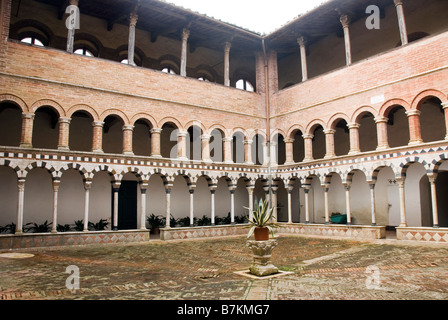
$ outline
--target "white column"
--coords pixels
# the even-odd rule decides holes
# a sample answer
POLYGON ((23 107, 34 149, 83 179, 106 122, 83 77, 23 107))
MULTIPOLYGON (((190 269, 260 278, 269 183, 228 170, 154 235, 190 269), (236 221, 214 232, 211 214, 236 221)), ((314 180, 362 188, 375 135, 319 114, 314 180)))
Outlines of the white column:
POLYGON ((403 46, 407 44, 408 44, 408 39, 407 30, 404 13, 402 0, 394 0, 394 5, 395 3, 397 13, 401 40, 403 46))
POLYGON ((375 185, 376 184, 372 183, 370 185, 369 183, 370 191, 370 196, 371 208, 372 226, 376 226, 376 214, 375 197, 375 185))
POLYGON ((251 220, 253 219, 254 201, 254 191, 255 187, 254 185, 250 185, 248 186, 247 187, 248 195, 249 207, 248 205, 249 211, 249 219, 251 220))
POLYGON ((172 185, 170 186, 166 186, 165 193, 166 191, 166 215, 165 213, 166 219, 166 223, 165 228, 169 229, 170 228, 171 208, 171 202, 170 197, 171 193, 172 185))
POLYGON ((347 225, 351 225, 351 211, 350 194, 350 190, 351 186, 350 185, 346 185, 345 187, 346 205, 347 223, 347 225))
POLYGON ((302 82, 307 81, 308 79, 307 63, 306 50, 306 42, 304 37, 299 37, 297 40, 298 43, 300 47, 301 62, 302 78, 302 82))
POLYGON ((277 196, 278 186, 276 185, 272 185, 271 189, 272 193, 272 201, 273 215, 272 219, 275 224, 278 220, 278 205, 277 196))
POLYGON ((135 66, 136 65, 134 60, 135 50, 135 34, 136 24, 138 19, 138 15, 134 12, 130 14, 129 37, 128 46, 128 64, 131 65, 135 66))
POLYGON ((310 219, 309 204, 309 197, 310 187, 308 186, 304 186, 305 200, 305 223, 308 224, 310 223, 310 219))
POLYGON ((289 187, 287 188, 288 202, 288 223, 292 224, 292 197, 293 187, 289 187))
POLYGON ((60 180, 59 178, 53 180, 53 217, 52 228, 51 232, 53 233, 57 233, 57 221, 58 201, 58 192, 60 184, 60 180))
POLYGON ((346 62, 347 66, 351 65, 352 62, 351 51, 350 37, 349 28, 350 19, 347 15, 343 15, 340 17, 340 21, 343 27, 344 33, 345 46, 346 56, 346 62))
POLYGON ((235 218, 234 197, 236 188, 237 187, 233 185, 229 187, 231 198, 231 224, 235 224, 235 218))
POLYGON ((190 197, 190 227, 193 227, 194 225, 194 188, 189 187, 191 188, 189 189, 190 197))
POLYGON ((23 219, 24 201, 24 197, 25 179, 19 177, 18 182, 18 195, 17 216, 17 222, 16 227, 15 234, 22 234, 23 232, 23 219))
POLYGON ((84 232, 88 232, 89 211, 90 194, 90 190, 92 185, 92 181, 88 180, 90 181, 85 181, 84 185, 85 191, 85 197, 84 216, 84 226, 83 230, 84 232))
POLYGON ((142 230, 146 230, 146 195, 148 186, 148 182, 144 182, 140 184, 141 198, 141 206, 140 225, 140 229, 142 230))
POLYGON ((215 225, 215 200, 216 186, 212 186, 210 190, 211 194, 211 224, 214 225, 215 225))
POLYGON ((323 187, 324 191, 324 196, 325 214, 325 224, 330 224, 329 209, 329 199, 328 197, 329 187, 328 185, 324 185, 323 187))
POLYGON ((191 32, 187 29, 183 29, 182 36, 182 43, 181 62, 181 66, 180 75, 186 77, 187 75, 186 69, 187 61, 187 54, 188 40, 190 33, 191 32))
POLYGON ((435 175, 427 177, 429 178, 429 179, 431 190, 432 210, 433 220, 433 224, 434 228, 439 228, 438 210, 437 201, 436 179, 437 178, 435 175))
POLYGON ((119 191, 121 183, 122 182, 114 182, 113 185, 113 201, 114 205, 113 216, 113 231, 117 231, 118 229, 118 215, 119 195, 119 191))
POLYGON ((397 180, 398 182, 399 189, 400 205, 400 221, 401 219, 400 227, 407 227, 406 219, 406 215, 405 196, 405 179, 403 178, 397 180))
POLYGON ((226 42, 225 44, 224 63, 224 85, 226 86, 230 86, 230 54, 231 44, 230 42, 226 42))

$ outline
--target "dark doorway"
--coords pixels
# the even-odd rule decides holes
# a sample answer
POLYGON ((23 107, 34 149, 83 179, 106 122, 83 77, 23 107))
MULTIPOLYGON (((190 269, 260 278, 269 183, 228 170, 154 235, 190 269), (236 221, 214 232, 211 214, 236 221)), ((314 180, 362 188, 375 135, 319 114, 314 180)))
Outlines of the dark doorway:
POLYGON ((119 191, 118 210, 118 230, 133 230, 137 229, 137 187, 138 181, 122 181, 119 191))

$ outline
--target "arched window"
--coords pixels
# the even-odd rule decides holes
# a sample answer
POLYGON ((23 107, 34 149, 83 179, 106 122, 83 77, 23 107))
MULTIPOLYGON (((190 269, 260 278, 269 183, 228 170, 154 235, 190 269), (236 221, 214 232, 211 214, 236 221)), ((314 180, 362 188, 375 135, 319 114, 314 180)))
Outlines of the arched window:
POLYGON ((44 46, 43 42, 37 38, 33 36, 31 37, 26 37, 22 39, 21 38, 21 42, 38 46, 44 46))
POLYGON ((236 82, 236 88, 239 89, 251 92, 254 92, 254 86, 248 81, 244 79, 241 79, 236 82))
POLYGON ((84 47, 82 48, 76 49, 74 52, 75 54, 82 55, 86 56, 93 57, 94 55, 90 50, 84 47))

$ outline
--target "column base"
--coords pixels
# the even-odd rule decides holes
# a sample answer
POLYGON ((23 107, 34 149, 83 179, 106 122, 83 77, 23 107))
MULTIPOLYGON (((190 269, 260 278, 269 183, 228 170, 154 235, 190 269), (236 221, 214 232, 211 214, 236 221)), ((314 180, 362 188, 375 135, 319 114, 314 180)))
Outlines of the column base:
POLYGON ((414 141, 410 141, 408 145, 409 146, 414 146, 419 145, 423 143, 423 140, 412 140, 414 141))
POLYGON ((283 164, 285 165, 293 165, 296 163, 293 161, 288 161, 283 164))
POLYGON ((154 154, 149 157, 153 158, 157 158, 159 159, 163 158, 162 155, 158 154, 154 154))
POLYGON ((361 153, 361 150, 352 150, 354 151, 349 151, 348 155, 357 155, 361 153))
POLYGON ((92 152, 95 153, 103 153, 105 152, 101 149, 93 149, 92 152))
POLYGON ((254 162, 246 162, 243 164, 248 165, 254 165, 254 162))
POLYGON ((27 143, 23 143, 19 145, 21 146, 19 147, 24 148, 33 148, 32 144, 27 143))
POLYGON ((126 151, 128 152, 123 152, 123 155, 128 156, 134 156, 134 153, 132 152, 126 151))
POLYGON ((335 154, 331 154, 329 155, 325 155, 324 159, 331 159, 337 156, 335 154))
POLYGON ((58 150, 61 151, 70 151, 70 148, 67 146, 58 146, 58 150))
POLYGON ((382 146, 378 146, 376 149, 376 151, 383 151, 389 149, 389 146, 388 145, 384 145, 382 146))

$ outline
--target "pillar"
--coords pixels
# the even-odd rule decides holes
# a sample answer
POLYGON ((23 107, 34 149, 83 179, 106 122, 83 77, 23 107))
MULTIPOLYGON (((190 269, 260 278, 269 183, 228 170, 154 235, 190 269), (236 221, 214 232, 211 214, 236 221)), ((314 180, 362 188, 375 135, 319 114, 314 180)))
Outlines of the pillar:
POLYGON ((53 233, 57 233, 57 223, 58 203, 58 192, 60 184, 60 179, 58 178, 54 178, 53 181, 53 213, 52 228, 51 232, 53 233))
POLYGON ((248 165, 253 165, 254 163, 252 159, 252 146, 253 140, 244 140, 244 144, 245 160, 245 164, 248 165))
POLYGON ((224 163, 230 164, 234 163, 232 157, 232 144, 233 138, 229 137, 227 137, 223 139, 224 145, 224 163))
POLYGON ((90 192, 92 185, 92 181, 90 180, 84 182, 85 195, 84 212, 84 226, 83 230, 84 232, 88 232, 89 211, 90 196, 90 192))
POLYGON ((360 125, 356 123, 352 123, 348 125, 350 138, 350 148, 349 155, 353 155, 357 154, 361 152, 360 148, 359 135, 359 131, 360 125))
POLYGON ((21 138, 20 147, 27 148, 32 148, 32 144, 33 126, 35 114, 33 113, 22 113, 22 121, 21 138))
POLYGON ((273 212, 272 219, 275 224, 278 220, 278 204, 277 197, 278 185, 272 185, 271 189, 272 193, 272 204, 273 212))
POLYGON ((448 140, 448 102, 444 102, 446 103, 442 103, 442 107, 444 111, 444 117, 445 121, 446 133, 445 140, 448 140))
POLYGON ((71 118, 61 118, 63 117, 59 118, 59 133, 58 146, 58 150, 69 150, 69 127, 71 120, 71 118))
POLYGON ((190 227, 193 227, 194 225, 194 194, 195 186, 191 185, 190 187, 189 185, 190 203, 190 212, 189 210, 190 216, 190 227))
POLYGON ((314 160, 313 155, 313 150, 312 139, 315 137, 312 135, 303 135, 304 142, 305 156, 303 162, 313 161, 314 160))
POLYGON ((423 138, 422 140, 421 133, 420 116, 421 112, 417 110, 411 110, 405 113, 408 117, 409 125, 410 139, 409 144, 410 146, 415 145, 417 145, 423 143, 423 138))
POLYGON ((226 42, 225 44, 224 53, 224 85, 226 86, 230 86, 230 54, 231 44, 230 42, 226 42))
POLYGON ((92 123, 93 127, 93 137, 92 148, 92 152, 103 153, 102 145, 103 131, 104 122, 99 121, 95 121, 92 123))
POLYGON ((304 186, 305 200, 305 223, 308 224, 310 223, 310 219, 309 202, 309 198, 310 186, 304 186))
POLYGON ((24 201, 24 197, 25 179, 23 178, 19 178, 18 181, 18 195, 17 216, 17 222, 16 227, 15 234, 22 234, 23 232, 23 221, 24 201))
POLYGON ((130 155, 130 156, 134 155, 133 150, 133 134, 134 126, 130 125, 124 125, 122 129, 123 131, 123 154, 126 155, 130 155))
POLYGON ((291 224, 293 223, 292 218, 292 191, 293 193, 294 186, 288 186, 287 188, 288 206, 288 223, 291 224))
POLYGON ((254 193, 255 185, 250 185, 246 187, 246 188, 248 192, 248 197, 249 207, 248 205, 249 211, 249 219, 251 220, 253 219, 254 203, 254 193))
POLYGON ((408 38, 406 25, 403 7, 403 3, 402 0, 394 0, 394 5, 395 3, 398 19, 399 27, 402 46, 408 44, 408 38))
POLYGON ((400 227, 407 227, 406 219, 406 215, 405 196, 405 179, 403 178, 399 179, 397 179, 399 189, 400 209, 400 218, 401 224, 400 222, 400 227))
MULTIPOLYGON (((73 53, 74 48, 74 40, 75 30, 77 26, 77 22, 75 21, 70 21, 70 28, 68 28, 67 44, 67 48, 66 51, 70 53, 73 53)), ((79 18, 78 15, 79 11, 71 10, 69 14, 71 19, 75 19, 79 18)), ((69 4, 71 5, 69 6, 74 6, 78 7, 78 0, 70 0, 69 4)))
POLYGON ((202 148, 202 161, 205 163, 212 163, 212 161, 210 155, 210 142, 211 136, 209 135, 203 135, 201 136, 202 148))
POLYGON ((215 225, 215 195, 217 187, 217 185, 212 185, 211 187, 210 185, 211 199, 211 224, 212 226, 215 225))
POLYGON ((231 223, 232 225, 235 224, 235 205, 234 199, 236 188, 236 186, 234 185, 230 185, 229 187, 231 198, 231 223))
POLYGON ((379 151, 384 150, 389 148, 388 140, 387 127, 388 118, 382 117, 378 117, 380 118, 375 118, 375 122, 377 127, 377 136, 378 142, 377 151, 379 151))
POLYGON ((286 158, 285 165, 290 165, 294 164, 294 155, 293 144, 295 140, 293 139, 286 139, 284 140, 285 144, 286 154, 286 158))
POLYGON ((270 143, 266 142, 263 145, 263 161, 262 166, 267 166, 269 164, 270 160, 270 152, 269 147, 270 143))
POLYGON ((330 224, 329 206, 329 199, 328 195, 329 191, 329 185, 323 185, 324 193, 324 199, 325 217, 325 224, 330 224))
POLYGON ((351 186, 349 185, 345 185, 344 188, 345 188, 346 204, 347 223, 347 225, 351 225, 351 207, 350 192, 351 186))
POLYGON ((271 140, 270 145, 270 162, 272 166, 277 166, 278 164, 278 143, 276 142, 272 142, 271 140))
POLYGON ((370 196, 371 208, 371 212, 372 226, 376 226, 376 214, 375 195, 375 185, 374 183, 370 183, 369 185, 370 189, 370 196))
POLYGON ((327 159, 335 157, 335 149, 334 138, 335 130, 331 129, 324 131, 326 143, 326 154, 324 158, 327 159))
POLYGON ((302 77, 302 82, 307 81, 308 79, 307 61, 306 50, 306 42, 304 37, 299 37, 297 40, 298 43, 300 48, 301 63, 302 77))
POLYGON ((188 40, 190 33, 191 32, 187 29, 183 29, 182 36, 182 45, 181 60, 181 64, 180 75, 186 77, 187 75, 186 69, 187 61, 187 54, 188 40))
POLYGON ((178 151, 178 159, 182 161, 188 161, 188 159, 186 155, 187 149, 187 145, 186 140, 187 132, 183 131, 179 131, 178 134, 178 145, 177 143, 178 151))
POLYGON ((435 228, 439 228, 438 210, 437 197, 436 183, 437 175, 428 175, 429 180, 430 184, 431 196, 432 206, 433 226, 435 228))
POLYGON ((138 227, 142 230, 146 230, 146 195, 148 186, 148 182, 146 181, 144 181, 140 183, 141 199, 141 211, 139 224, 140 226, 138 227))
POLYGON ((347 66, 351 65, 352 62, 351 51, 350 37, 349 30, 350 19, 347 15, 343 15, 340 17, 340 21, 343 27, 344 33, 345 48, 346 54, 346 62, 347 66))
POLYGON ((171 198, 172 182, 171 184, 165 185, 166 199, 165 198, 166 204, 166 213, 165 211, 166 223, 165 228, 169 229, 170 228, 171 210, 171 198))
POLYGON ((121 183, 122 182, 114 182, 112 187, 113 191, 113 224, 112 229, 113 231, 117 231, 118 229, 118 215, 119 195, 119 191, 121 183))
POLYGON ((162 158, 161 151, 161 135, 162 129, 156 128, 154 128, 150 130, 151 136, 151 157, 158 158, 162 158))
POLYGON ((134 66, 136 65, 134 60, 135 50, 135 32, 136 26, 138 19, 138 15, 134 12, 130 14, 129 37, 128 44, 128 64, 134 66))

